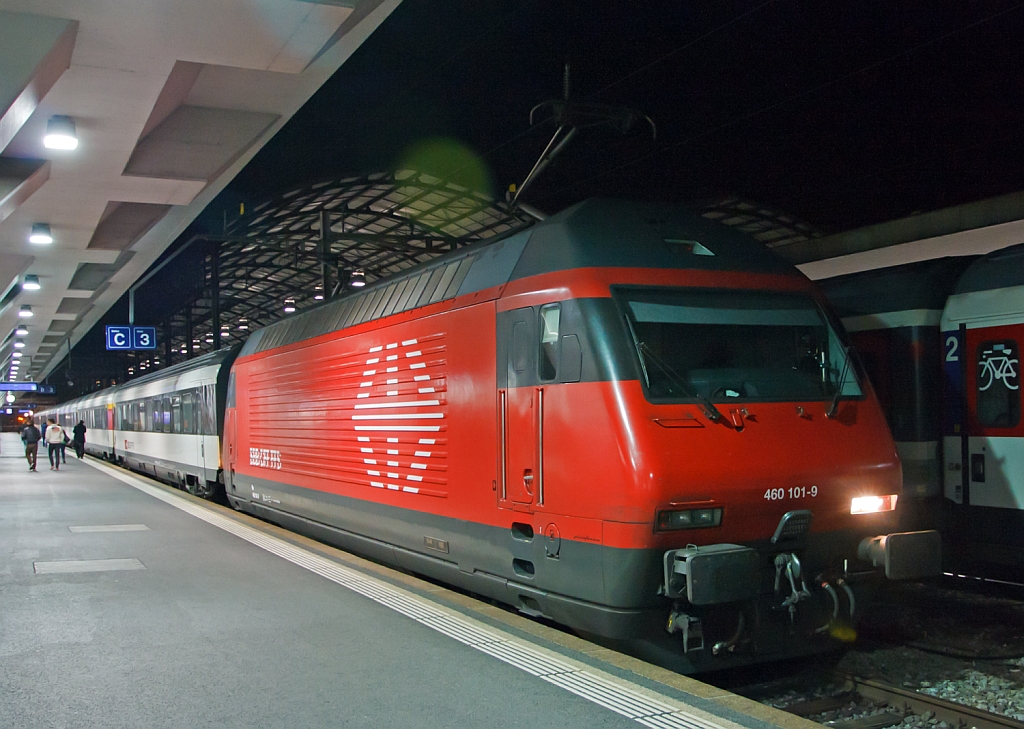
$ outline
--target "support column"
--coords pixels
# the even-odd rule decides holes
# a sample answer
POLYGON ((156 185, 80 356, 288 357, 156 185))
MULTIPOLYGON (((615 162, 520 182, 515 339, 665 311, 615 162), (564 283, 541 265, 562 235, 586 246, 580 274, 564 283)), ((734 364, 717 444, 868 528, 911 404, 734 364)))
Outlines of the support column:
POLYGON ((219 243, 214 243, 214 248, 212 256, 211 277, 212 322, 214 351, 219 350, 221 346, 220 300, 219 259, 219 243))
POLYGON ((329 298, 332 292, 331 283, 331 268, 329 263, 329 259, 331 251, 330 246, 330 213, 324 209, 319 210, 320 234, 320 242, 321 284, 324 297, 325 300, 329 298))
POLYGON ((193 320, 192 313, 193 305, 191 301, 187 304, 186 313, 186 359, 192 359, 194 355, 193 344, 193 320))

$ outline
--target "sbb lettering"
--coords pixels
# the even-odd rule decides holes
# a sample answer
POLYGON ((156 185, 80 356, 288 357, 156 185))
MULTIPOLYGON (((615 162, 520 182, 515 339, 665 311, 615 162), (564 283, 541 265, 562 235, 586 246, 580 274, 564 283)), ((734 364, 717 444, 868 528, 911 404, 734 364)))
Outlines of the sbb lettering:
POLYGON ((249 465, 264 468, 279 470, 282 468, 281 455, 280 451, 260 448, 250 448, 249 451, 250 458, 249 465))

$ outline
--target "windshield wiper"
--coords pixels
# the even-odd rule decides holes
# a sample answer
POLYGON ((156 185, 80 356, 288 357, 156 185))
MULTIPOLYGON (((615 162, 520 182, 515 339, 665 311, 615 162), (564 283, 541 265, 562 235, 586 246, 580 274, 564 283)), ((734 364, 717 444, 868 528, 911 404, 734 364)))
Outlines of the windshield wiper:
POLYGON ((849 370, 851 356, 848 348, 844 347, 843 352, 845 361, 830 408, 826 413, 826 418, 834 418, 837 413, 839 403, 845 388, 846 381, 849 370))
POLYGON ((662 360, 643 342, 638 342, 639 350, 675 384, 686 393, 697 400, 705 416, 714 422, 723 418, 723 414, 717 408, 710 399, 705 396, 695 387, 688 384, 677 374, 673 368, 662 360))

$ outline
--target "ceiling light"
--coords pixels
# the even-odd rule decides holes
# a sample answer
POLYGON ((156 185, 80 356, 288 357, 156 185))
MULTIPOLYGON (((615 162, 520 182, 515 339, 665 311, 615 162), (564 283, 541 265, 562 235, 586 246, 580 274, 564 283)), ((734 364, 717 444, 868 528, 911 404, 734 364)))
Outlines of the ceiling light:
POLYGON ((357 288, 364 287, 366 284, 365 273, 361 270, 357 270, 352 273, 349 282, 349 286, 357 288))
POLYGON ((22 353, 20 352, 12 352, 12 357, 16 359, 20 359, 22 357, 22 353))
POLYGON ((292 313, 296 311, 296 308, 293 300, 289 299, 285 301, 284 312, 287 313, 292 313))
POLYGON ((15 329, 14 334, 17 336, 26 336, 29 332, 26 326, 20 325, 15 329))
POLYGON ((33 274, 26 274, 23 279, 22 288, 26 290, 40 290, 41 287, 38 276, 33 274))
POLYGON ((49 244, 53 242, 50 226, 45 223, 33 223, 29 239, 30 242, 36 244, 49 244))
POLYGON ((321 294, 316 294, 314 297, 314 299, 318 301, 322 301, 324 298, 325 297, 321 294))
POLYGON ((25 343, 19 340, 15 340, 14 344, 13 346, 18 349, 26 347, 25 343))
POLYGON ((44 146, 49 149, 66 150, 73 150, 79 145, 74 120, 68 116, 57 115, 50 118, 47 125, 47 132, 44 138, 44 146))
POLYGON ((18 313, 19 317, 28 318, 33 316, 33 312, 30 305, 22 305, 18 313))

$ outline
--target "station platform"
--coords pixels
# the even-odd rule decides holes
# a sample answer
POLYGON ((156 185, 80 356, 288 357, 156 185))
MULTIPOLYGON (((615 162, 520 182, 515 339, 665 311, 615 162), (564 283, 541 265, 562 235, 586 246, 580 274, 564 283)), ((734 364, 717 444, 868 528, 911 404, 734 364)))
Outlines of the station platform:
POLYGON ((38 471, 30 474, 17 434, 2 434, 0 448, 0 727, 495 727, 683 727, 687 729, 808 729, 813 723, 595 645, 482 602, 304 538, 93 459, 77 460, 70 449, 62 469, 53 472, 41 452, 38 471))

